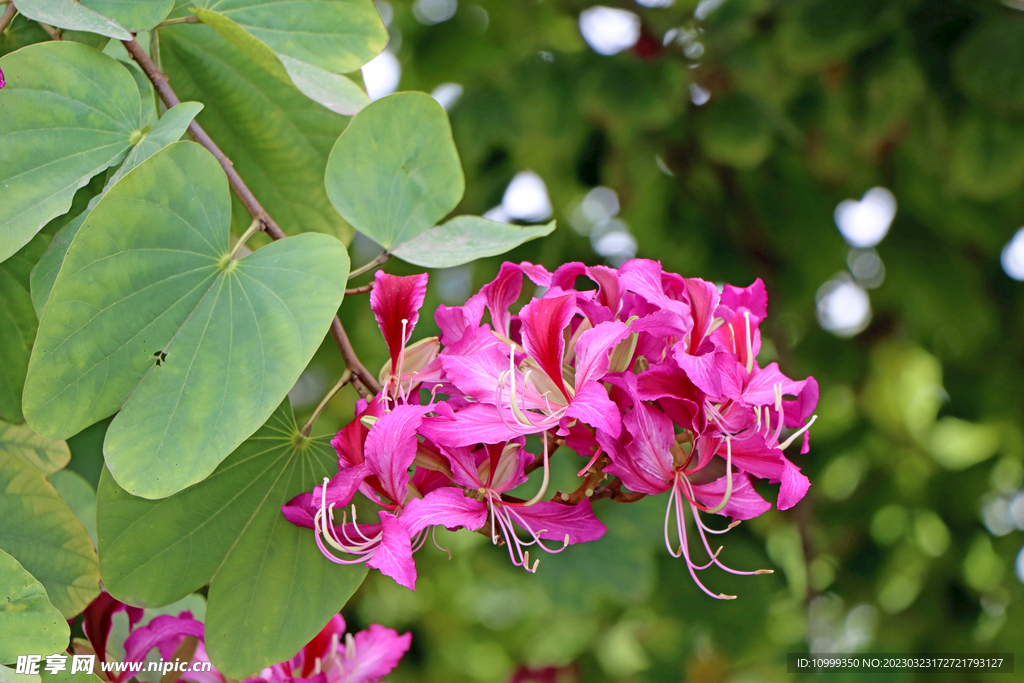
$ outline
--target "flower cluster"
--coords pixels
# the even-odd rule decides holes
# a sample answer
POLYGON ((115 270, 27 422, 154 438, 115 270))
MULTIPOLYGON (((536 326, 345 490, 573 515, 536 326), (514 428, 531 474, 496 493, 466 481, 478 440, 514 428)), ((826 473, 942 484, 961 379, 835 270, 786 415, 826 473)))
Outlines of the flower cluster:
MULTIPOLYGON (((264 669, 258 675, 245 679, 243 683, 375 683, 392 671, 410 647, 412 634, 399 635, 396 631, 376 624, 354 634, 346 634, 346 623, 341 615, 335 615, 314 638, 291 659, 264 669)), ((130 633, 124 643, 124 664, 142 663, 154 648, 166 663, 178 657, 190 661, 192 668, 180 678, 195 683, 226 683, 230 680, 214 667, 195 667, 197 663, 210 662, 205 649, 205 625, 186 610, 177 615, 158 615, 144 625, 139 625, 143 617, 143 610, 117 601, 104 591, 84 612, 84 628, 93 650, 102 662, 108 661, 106 653, 113 615, 120 610, 128 613, 130 633)), ((121 673, 109 675, 112 683, 121 683, 132 677, 134 671, 128 666, 115 669, 121 673)))
POLYGON ((695 573, 712 565, 739 574, 721 564, 708 542, 706 533, 722 533, 706 526, 699 513, 718 513, 738 521, 758 516, 772 506, 753 489, 751 476, 781 484, 776 506, 785 510, 801 500, 811 483, 782 452, 799 438, 805 454, 819 388, 813 378, 791 381, 772 363, 762 368, 757 361, 761 343, 759 325, 766 317, 767 297, 761 280, 743 289, 663 272, 659 262, 635 258, 616 269, 570 262, 553 272, 529 263, 503 263, 497 278, 459 307, 440 306, 434 316, 442 334, 408 345, 424 299, 428 275, 400 277, 377 272, 370 303, 390 352, 379 394, 358 404, 356 418, 331 441, 339 456, 339 474, 282 507, 291 522, 314 529, 323 554, 338 563, 364 562, 412 589, 416 578, 413 556, 434 527, 488 529, 493 542, 505 545, 514 564, 535 572, 531 549, 558 552, 571 544, 599 539, 606 529, 591 511, 591 497, 638 497, 669 492, 664 535, 670 553, 684 559, 697 585, 712 597, 726 598, 705 588, 695 573), (579 496, 560 495, 545 501, 551 445, 564 445, 590 459, 579 475, 615 478, 596 495, 590 486, 579 496), (379 508, 378 519, 363 524, 345 511, 358 492, 379 508), (530 501, 508 494, 526 481, 530 471, 543 468, 543 483, 530 501), (704 565, 693 562, 687 536, 686 509, 709 560, 704 565), (509 311, 519 298, 526 278, 541 291, 515 314, 509 311), (540 454, 526 452, 528 435, 540 435, 540 454))

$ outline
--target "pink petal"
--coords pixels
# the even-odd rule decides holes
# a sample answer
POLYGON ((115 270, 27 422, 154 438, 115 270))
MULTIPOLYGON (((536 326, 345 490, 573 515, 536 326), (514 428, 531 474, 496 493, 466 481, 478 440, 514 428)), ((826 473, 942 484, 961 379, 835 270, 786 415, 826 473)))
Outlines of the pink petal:
POLYGON ((653 305, 659 308, 670 311, 680 318, 682 324, 689 330, 692 325, 690 318, 690 307, 686 302, 672 298, 666 294, 663 279, 664 274, 660 262, 643 259, 632 259, 624 264, 620 269, 620 277, 623 287, 627 290, 635 293, 653 305))
POLYGON ((519 297, 522 290, 522 275, 529 277, 535 284, 546 287, 550 286, 551 276, 543 267, 525 262, 517 265, 509 262, 503 263, 495 280, 481 288, 480 293, 484 297, 494 330, 507 337, 509 336, 511 316, 509 310, 519 297))
POLYGON ((717 366, 715 345, 711 342, 706 340, 699 348, 696 354, 692 355, 685 352, 683 344, 677 344, 673 349, 673 357, 679 366, 693 383, 711 399, 719 399, 722 395, 722 380, 717 366))
POLYGON ((415 535, 427 527, 434 525, 441 525, 451 530, 462 527, 472 530, 480 529, 487 520, 488 508, 485 502, 466 496, 466 489, 448 487, 435 490, 421 499, 413 499, 406 506, 401 515, 401 520, 405 525, 410 535, 415 535))
MULTIPOLYGON (((747 435, 744 439, 731 439, 732 464, 734 468, 748 473, 756 477, 778 482, 784 474, 784 458, 782 453, 779 449, 770 447, 761 435, 756 433, 747 435)), ((723 458, 728 454, 724 438, 717 437, 707 441, 717 445, 717 455, 723 458)), ((701 457, 701 463, 706 462, 703 451, 701 457)))
POLYGON ((281 506, 281 511, 286 520, 295 525, 313 529, 315 528, 315 513, 319 506, 318 502, 315 501, 313 494, 307 492, 298 495, 285 504, 281 506))
MULTIPOLYGON (((729 500, 725 506, 718 514, 741 520, 748 520, 759 516, 771 508, 771 504, 764 500, 754 489, 747 474, 742 472, 733 472, 732 477, 733 487, 729 500)), ((696 499, 709 508, 717 507, 726 493, 727 485, 726 477, 724 476, 707 484, 692 486, 696 499)))
POLYGON ((719 294, 716 286, 712 283, 696 278, 687 278, 685 282, 693 320, 693 327, 689 351, 694 353, 706 336, 715 316, 716 311, 719 305, 719 294))
POLYGON ((411 632, 400 636, 396 631, 374 623, 367 630, 358 632, 354 635, 354 652, 350 658, 346 651, 341 658, 342 677, 338 680, 332 680, 332 683, 374 683, 394 669, 411 645, 411 632))
POLYGON ((819 396, 818 382, 812 377, 799 381, 792 380, 781 373, 777 363, 772 363, 752 374, 743 393, 743 401, 749 405, 774 405, 775 401, 774 389, 776 384, 780 385, 783 396, 795 396, 796 400, 784 400, 785 425, 792 428, 802 426, 806 420, 813 412, 817 404, 819 396))
POLYGON ((375 283, 370 295, 370 304, 389 349, 392 365, 392 373, 396 373, 399 354, 409 339, 418 319, 419 311, 424 301, 428 278, 427 274, 408 276, 396 276, 377 271, 375 275, 375 283), (407 321, 403 332, 402 319, 407 321))
POLYGON ((157 616, 147 625, 132 631, 125 643, 125 661, 132 662, 143 661, 148 653, 155 647, 159 647, 162 658, 169 659, 184 637, 193 636, 200 640, 204 638, 204 624, 194 619, 189 611, 184 611, 177 617, 166 615, 157 616))
POLYGON ((441 304, 435 312, 435 321, 441 331, 442 344, 446 347, 459 341, 468 331, 479 327, 481 323, 485 302, 484 298, 478 294, 469 299, 465 305, 460 307, 449 307, 441 304))
POLYGON ((424 415, 431 410, 434 406, 405 404, 396 407, 378 419, 370 429, 365 444, 366 463, 372 472, 377 475, 381 482, 382 488, 395 503, 400 504, 404 503, 407 493, 409 478, 408 471, 415 458, 417 447, 416 434, 424 415))
POLYGON ((574 294, 563 294, 545 298, 535 299, 522 308, 519 318, 522 322, 522 332, 523 344, 527 352, 538 364, 542 370, 562 392, 568 399, 568 393, 565 389, 562 371, 564 348, 563 330, 568 326, 576 310, 574 294))
POLYGON ((505 506, 512 518, 519 525, 529 529, 543 539, 562 542, 568 534, 570 544, 600 539, 608 529, 593 514, 589 500, 585 499, 575 505, 566 505, 552 501, 543 501, 531 507, 505 506))
POLYGON ((379 511, 382 528, 382 536, 380 544, 372 556, 367 562, 368 567, 377 569, 383 574, 392 578, 400 585, 415 591, 416 571, 412 555, 411 542, 409 533, 400 520, 391 513, 386 511, 379 511))
MULTIPOLYGON (((754 326, 764 320, 767 314, 767 295, 764 283, 758 278, 749 286, 745 288, 740 288, 727 284, 724 287, 721 297, 721 305, 731 311, 734 316, 742 316, 742 310, 750 311, 752 318, 751 322, 754 326)), ((717 314, 722 317, 721 313, 717 314)))
POLYGON ((781 478, 781 485, 777 503, 778 510, 785 510, 791 508, 803 498, 811 485, 809 479, 801 473, 800 468, 795 465, 787 459, 783 458, 785 468, 781 478))
POLYGON ((565 412, 566 416, 577 419, 598 429, 605 431, 616 439, 621 432, 621 421, 619 409, 610 399, 604 386, 598 382, 589 382, 578 391, 570 402, 565 412))
POLYGON ((578 390, 588 382, 599 380, 608 372, 610 355, 614 347, 629 336, 631 329, 621 322, 610 321, 601 323, 580 335, 575 347, 576 357, 576 365, 575 386, 578 390))
MULTIPOLYGON (((501 375, 509 371, 509 358, 510 348, 495 343, 480 353, 470 356, 439 356, 440 361, 447 379, 466 395, 480 402, 494 404, 496 399, 498 386, 503 387, 500 395, 503 405, 510 405, 510 382, 506 378, 502 384, 498 381, 501 375)), ((522 372, 516 368, 516 393, 517 403, 528 408, 544 409, 548 403, 534 388, 528 385, 522 372)))
POLYGON ((513 414, 506 408, 502 408, 504 419, 498 408, 488 404, 472 403, 462 407, 456 413, 447 404, 442 403, 434 405, 438 416, 424 418, 418 432, 440 446, 449 447, 472 446, 479 443, 497 443, 512 440, 522 435, 542 432, 550 428, 551 424, 542 424, 532 427, 524 427, 516 423, 513 414))

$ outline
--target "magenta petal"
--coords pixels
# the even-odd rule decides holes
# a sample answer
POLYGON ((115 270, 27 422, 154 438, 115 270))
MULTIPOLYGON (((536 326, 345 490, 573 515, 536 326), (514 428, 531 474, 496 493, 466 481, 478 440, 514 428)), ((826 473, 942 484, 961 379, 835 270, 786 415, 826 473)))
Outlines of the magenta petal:
POLYGON ((618 407, 611 401, 604 386, 598 382, 589 382, 578 391, 568 406, 565 412, 566 416, 577 419, 591 426, 604 431, 616 438, 621 434, 621 420, 618 407))
MULTIPOLYGON (((369 467, 366 463, 341 471, 327 483, 326 502, 328 507, 343 508, 349 504, 367 476, 372 473, 369 467)), ((322 493, 324 487, 321 485, 314 488, 311 501, 314 511, 320 507, 323 499, 322 493)))
MULTIPOLYGON (((725 506, 718 514, 741 520, 751 519, 759 516, 771 508, 771 504, 764 500, 754 489, 747 474, 742 472, 733 472, 732 477, 733 487, 729 500, 725 506)), ((701 485, 691 485, 696 499, 709 508, 717 508, 726 492, 728 482, 724 476, 707 484, 701 485)))
POLYGON ((450 487, 435 490, 421 499, 414 499, 409 502, 401 514, 401 519, 412 536, 432 525, 441 525, 451 530, 462 527, 472 530, 480 529, 487 520, 488 510, 486 503, 475 498, 467 497, 465 489, 450 487))
POLYGON ((685 281, 694 325, 691 337, 690 349, 692 353, 701 343, 708 332, 715 316, 716 311, 719 305, 719 293, 715 284, 696 278, 687 278, 685 281))
POLYGON ((682 344, 677 344, 673 349, 673 356, 679 366, 693 383, 710 398, 717 399, 721 397, 723 389, 721 376, 718 369, 714 344, 709 341, 705 341, 694 356, 686 352, 682 344))
MULTIPOLYGON (((447 379, 466 395, 480 402, 494 404, 498 395, 497 388, 501 386, 500 398, 503 404, 508 405, 510 398, 510 384, 507 377, 502 384, 498 381, 501 375, 509 371, 509 358, 510 348, 495 343, 478 354, 463 356, 438 356, 447 379)), ((516 368, 516 398, 521 407, 545 409, 548 403, 534 388, 527 385, 523 373, 516 368)))
POLYGON ((392 373, 396 373, 399 354, 409 339, 418 319, 419 312, 424 300, 428 278, 427 274, 408 276, 396 276, 377 271, 375 275, 375 283, 370 295, 370 304, 389 349, 392 363, 392 373), (403 334, 403 320, 406 321, 403 334))
POLYGON ((669 483, 675 477, 673 460, 670 450, 675 444, 673 424, 661 411, 644 403, 637 401, 636 405, 624 418, 625 431, 632 436, 632 440, 625 446, 624 456, 631 459, 637 468, 655 479, 669 483))
POLYGON ((507 337, 509 333, 511 317, 509 310, 518 298, 522 290, 522 277, 526 274, 535 284, 547 287, 550 286, 551 276, 542 266, 538 266, 525 262, 517 265, 509 262, 503 263, 495 280, 481 288, 480 293, 484 297, 495 331, 507 337))
POLYGON ((417 445, 416 434, 424 415, 434 408, 430 405, 420 405, 407 404, 398 406, 378 419, 370 429, 365 444, 366 465, 379 477, 384 490, 394 502, 400 504, 404 503, 408 488, 409 476, 408 471, 416 455, 417 445))
POLYGON ((376 683, 379 679, 392 671, 410 647, 412 635, 408 633, 400 636, 396 631, 374 623, 367 630, 356 633, 353 638, 354 646, 351 656, 346 648, 340 658, 341 679, 331 678, 331 683, 376 683))
POLYGON ((416 571, 412 555, 410 534, 401 521, 391 513, 386 511, 379 511, 382 528, 382 535, 380 543, 373 555, 367 562, 368 567, 377 569, 383 574, 392 578, 399 584, 415 591, 416 571))
POLYGON ((600 380, 608 371, 610 354, 613 348, 630 334, 630 328, 620 322, 611 321, 602 323, 580 335, 575 347, 576 361, 575 387, 579 389, 591 380, 600 380))
POLYGON ((787 459, 783 458, 785 468, 781 478, 781 485, 777 502, 778 510, 786 510, 797 504, 805 495, 811 485, 809 479, 801 473, 800 468, 795 465, 787 459))
POLYGON ((315 529, 315 513, 318 506, 318 501, 315 501, 313 494, 307 492, 298 495, 285 504, 281 506, 281 511, 286 520, 298 526, 315 529))
POLYGON ((690 330, 690 307, 686 302, 674 299, 667 295, 663 283, 663 271, 660 262, 643 259, 631 259, 620 268, 620 278, 624 288, 637 294, 654 306, 669 311, 678 316, 686 328, 690 330))
POLYGON ((478 294, 469 299, 465 305, 460 307, 449 307, 441 304, 435 312, 435 320, 441 332, 441 343, 446 347, 459 341, 468 331, 479 327, 481 322, 485 303, 484 298, 478 294))
POLYGON ((593 514, 589 500, 585 499, 575 505, 566 505, 552 501, 543 501, 531 507, 504 506, 518 525, 531 531, 543 539, 561 542, 568 536, 569 544, 597 540, 603 536, 607 529, 593 514))
POLYGON ((204 624, 194 619, 189 611, 184 611, 177 617, 166 615, 157 616, 147 625, 132 631, 125 643, 125 661, 134 662, 143 661, 148 653, 155 647, 159 647, 162 657, 169 659, 184 637, 193 636, 200 640, 204 638, 204 624))
MULTIPOLYGON (((751 434, 743 439, 733 439, 731 443, 732 463, 734 468, 747 472, 756 477, 778 482, 783 477, 785 459, 781 450, 769 446, 760 434, 751 434)), ((724 439, 717 438, 717 454, 724 459, 727 454, 727 449, 724 439)))
POLYGON ((569 324, 576 310, 575 294, 571 293, 531 300, 521 311, 519 317, 522 322, 522 336, 525 349, 548 377, 568 398, 568 394, 565 390, 562 369, 564 353, 564 341, 562 332, 569 324))
POLYGON ((471 403, 459 409, 457 413, 444 404, 436 405, 439 416, 423 418, 419 432, 438 445, 445 447, 471 446, 480 443, 494 444, 512 440, 522 435, 543 432, 552 425, 544 424, 533 427, 524 427, 516 423, 513 415, 509 409, 503 407, 504 420, 497 407, 487 404, 471 403))
POLYGON ((729 284, 725 284, 721 297, 721 305, 732 311, 734 315, 742 316, 742 310, 750 311, 753 325, 759 324, 767 316, 767 295, 764 283, 759 277, 749 286, 745 288, 739 288, 729 284))

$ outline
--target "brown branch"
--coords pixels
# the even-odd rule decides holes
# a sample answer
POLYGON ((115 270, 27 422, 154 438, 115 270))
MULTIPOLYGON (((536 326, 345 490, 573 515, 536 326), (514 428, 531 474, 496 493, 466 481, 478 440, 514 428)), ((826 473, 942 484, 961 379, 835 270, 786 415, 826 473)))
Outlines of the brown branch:
POLYGON ((8 4, 0 18, 0 34, 2 34, 13 19, 17 11, 17 10, 13 3, 8 4))
POLYGON ((345 296, 359 295, 371 292, 374 286, 373 282, 362 286, 351 288, 345 290, 345 296))
MULTIPOLYGON (((263 208, 234 168, 233 164, 195 120, 189 124, 188 130, 192 137, 215 157, 225 171, 231 188, 242 203, 251 217, 260 220, 263 231, 267 232, 275 241, 287 236, 263 208)), ((136 41, 133 39, 123 42, 130 56, 138 63, 154 86, 165 105, 169 108, 180 104, 180 100, 170 86, 166 77, 136 41)))
POLYGON ((622 481, 616 476, 608 485, 600 486, 595 490, 591 500, 609 499, 621 503, 633 503, 645 498, 647 494, 622 489, 622 481))
POLYGON ((551 500, 557 502, 569 505, 575 505, 585 498, 591 498, 594 494, 598 486, 608 475, 604 474, 603 468, 611 462, 609 457, 603 453, 598 459, 594 466, 589 469, 583 479, 583 481, 577 489, 571 493, 566 493, 558 491, 551 500))
MULTIPOLYGON (((227 176, 231 188, 254 220, 259 220, 263 230, 274 240, 284 239, 286 235, 260 204, 253 193, 248 188, 230 161, 197 122, 193 120, 188 129, 191 136, 217 159, 227 176)), ((167 78, 133 38, 123 42, 129 54, 141 67, 168 108, 181 104, 180 100, 170 86, 167 78)), ((338 317, 335 316, 331 324, 331 332, 335 339, 345 363, 362 385, 374 393, 379 392, 381 388, 374 377, 369 373, 359 360, 338 317)))

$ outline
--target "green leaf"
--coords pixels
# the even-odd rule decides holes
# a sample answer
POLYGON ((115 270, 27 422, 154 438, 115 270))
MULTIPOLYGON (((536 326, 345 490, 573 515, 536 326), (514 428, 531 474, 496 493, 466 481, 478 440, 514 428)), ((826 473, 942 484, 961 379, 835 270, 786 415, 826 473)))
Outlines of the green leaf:
POLYGON ((0 448, 13 455, 40 471, 44 476, 52 474, 65 467, 70 460, 71 452, 66 442, 61 440, 55 440, 39 435, 25 424, 15 425, 0 421, 0 448))
POLYGON ((19 674, 13 669, 0 665, 0 683, 40 683, 42 677, 38 674, 19 674))
POLYGON ((36 313, 32 310, 29 283, 31 270, 46 249, 47 238, 42 235, 37 235, 9 259, 0 263, 0 418, 14 422, 23 421, 22 406, 22 395, 29 358, 37 327, 36 313))
POLYGON ((174 5, 174 0, 79 0, 82 5, 116 22, 120 25, 134 32, 146 31, 154 27, 167 17, 174 5))
POLYGON ((205 478, 234 449, 264 423, 296 381, 324 337, 344 295, 349 265, 344 245, 326 235, 306 234, 272 243, 239 260, 231 260, 229 246, 230 197, 226 177, 211 154, 195 143, 179 142, 160 151, 117 183, 92 211, 72 243, 44 311, 29 368, 24 401, 26 417, 38 432, 54 437, 69 436, 121 408, 105 434, 104 460, 119 483, 134 494, 154 498, 166 497, 205 478))
POLYGON ((0 550, 0 662, 14 662, 19 655, 37 654, 44 655, 56 653, 66 648, 70 638, 70 630, 64 617, 50 602, 43 586, 10 554, 0 550))
POLYGON ((356 70, 382 52, 388 40, 387 29, 371 0, 193 0, 200 17, 206 24, 210 13, 218 13, 250 35, 265 44, 275 53, 336 73, 348 73, 356 70))
POLYGON ((354 82, 344 76, 331 73, 321 68, 284 55, 278 55, 264 43, 254 37, 221 13, 200 9, 197 14, 201 21, 215 29, 233 45, 243 52, 276 78, 296 88, 315 101, 340 114, 353 115, 369 103, 369 98, 354 82))
POLYGON ((91 177, 122 160, 140 134, 142 126, 140 94, 129 72, 117 61, 81 44, 65 41, 53 41, 27 47, 0 58, 0 64, 8 83, 0 92, 0 179, 5 199, 0 204, 0 262, 19 250, 51 219, 69 210, 76 190, 86 184, 91 177))
POLYGON ((131 150, 125 160, 104 187, 100 194, 93 198, 82 213, 58 231, 46 252, 31 271, 31 287, 32 303, 37 316, 41 316, 59 270, 71 243, 86 218, 99 201, 115 183, 140 164, 161 149, 179 140, 203 105, 193 102, 184 102, 170 109, 158 121, 151 131, 143 135, 141 139, 131 150))
POLYGON ((86 530, 95 547, 97 542, 96 521, 96 494, 93 488, 80 474, 64 469, 49 475, 48 480, 86 530))
POLYGON ((280 513, 280 506, 298 494, 310 490, 337 469, 336 455, 325 439, 302 438, 286 400, 263 427, 226 459, 207 480, 159 502, 133 497, 117 485, 110 473, 104 470, 98 491, 98 526, 105 587, 117 598, 135 605, 154 606, 170 604, 210 581, 206 619, 206 647, 219 671, 237 678, 289 657, 313 637, 332 615, 337 613, 360 584, 366 572, 364 566, 334 566, 318 551, 312 531, 289 524, 280 513))
POLYGON ((713 161, 742 169, 756 168, 770 153, 773 143, 772 131, 760 104, 750 96, 739 93, 731 93, 712 100, 699 122, 700 143, 707 157, 713 161))
POLYGON ((0 548, 11 555, 44 586, 51 602, 68 620, 79 613, 99 594, 100 569, 95 549, 85 529, 41 473, 11 454, 0 450, 0 520, 0 548))
POLYGON ((555 228, 555 221, 539 226, 519 226, 502 223, 476 216, 459 216, 437 227, 425 231, 415 238, 392 250, 392 254, 412 264, 430 268, 447 268, 467 263, 478 259, 502 254, 527 241, 550 234, 555 228))
POLYGON ((17 7, 20 12, 31 19, 49 24, 55 27, 90 32, 121 40, 130 40, 134 37, 125 28, 74 0, 19 0, 17 7))
POLYGON ((438 222, 458 204, 464 192, 464 177, 446 113, 432 97, 423 93, 410 92, 394 94, 373 102, 354 117, 335 145, 328 161, 325 181, 329 198, 336 209, 352 226, 388 250, 411 240, 438 222))
POLYGON ((971 31, 957 48, 953 60, 954 74, 959 87, 969 95, 997 106, 1018 109, 1024 106, 1024 77, 1017 66, 1024 58, 1024 21, 1001 14, 996 20, 990 21, 971 31))
POLYGON ((311 101, 293 88, 274 78, 235 49, 213 29, 205 26, 169 26, 160 30, 160 54, 163 66, 180 98, 203 102, 206 107, 197 120, 234 163, 242 178, 281 227, 290 234, 308 231, 323 232, 347 241, 352 231, 331 207, 322 180, 331 146, 344 128, 346 119, 311 101))

